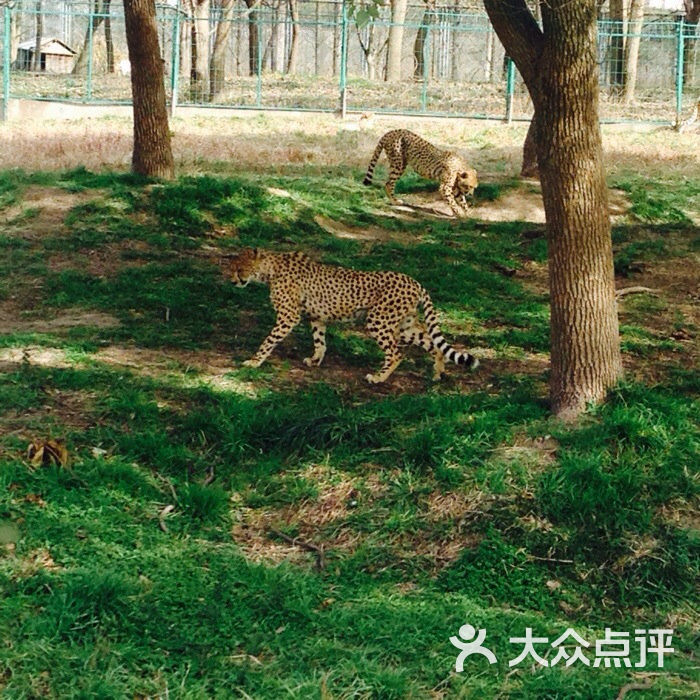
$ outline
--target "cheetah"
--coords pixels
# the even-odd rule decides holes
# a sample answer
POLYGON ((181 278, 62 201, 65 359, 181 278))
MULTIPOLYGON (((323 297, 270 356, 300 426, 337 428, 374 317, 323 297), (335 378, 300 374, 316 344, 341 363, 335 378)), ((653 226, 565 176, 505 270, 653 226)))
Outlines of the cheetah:
POLYGON ((382 151, 386 152, 390 170, 389 177, 385 185, 385 190, 392 203, 402 203, 394 197, 395 184, 410 164, 421 176, 439 181, 439 191, 456 216, 461 217, 466 216, 468 204, 466 197, 471 196, 478 185, 477 174, 475 170, 468 167, 463 159, 454 152, 441 150, 414 133, 405 129, 397 129, 385 133, 380 139, 371 158, 363 184, 369 186, 372 182, 374 169, 382 151), (460 199, 462 205, 458 204, 456 197, 460 199))
POLYGON ((434 379, 439 380, 444 372, 445 359, 472 369, 478 366, 478 359, 469 353, 459 352, 451 347, 441 334, 432 302, 426 290, 415 279, 394 271, 368 272, 318 263, 301 252, 276 253, 259 249, 245 249, 231 260, 230 279, 236 286, 245 287, 251 280, 269 285, 271 302, 277 314, 276 323, 253 357, 242 364, 249 367, 258 367, 266 360, 274 349, 300 321, 303 312, 310 318, 315 352, 303 361, 310 367, 321 365, 326 352, 326 325, 329 321, 353 319, 360 313, 366 313, 365 329, 384 352, 384 362, 379 372, 366 374, 367 381, 374 384, 384 382, 401 362, 400 345, 417 345, 433 355, 434 363, 434 379), (418 305, 423 307, 424 323, 418 321, 418 305))

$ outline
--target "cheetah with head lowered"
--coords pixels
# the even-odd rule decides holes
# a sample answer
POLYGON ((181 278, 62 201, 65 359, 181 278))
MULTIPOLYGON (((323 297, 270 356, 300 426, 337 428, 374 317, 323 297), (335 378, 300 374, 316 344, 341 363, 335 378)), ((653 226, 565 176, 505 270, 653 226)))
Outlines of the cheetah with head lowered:
POLYGON ((389 377, 401 361, 400 345, 414 344, 431 353, 434 359, 434 378, 439 379, 444 371, 445 359, 472 369, 478 366, 477 357, 454 350, 441 335, 432 302, 427 292, 417 281, 406 275, 392 271, 368 272, 317 263, 301 252, 277 253, 256 249, 245 249, 231 260, 230 279, 236 286, 245 287, 251 280, 269 285, 271 302, 277 314, 275 325, 254 356, 245 362, 244 366, 259 367, 300 321, 302 313, 309 317, 313 333, 314 349, 313 355, 304 359, 306 366, 320 366, 326 351, 325 333, 327 321, 355 318, 359 312, 366 312, 366 330, 385 353, 383 365, 378 373, 365 375, 369 383, 382 383, 389 377), (425 319, 424 325, 418 319, 418 306, 422 306, 425 319))
POLYGON ((371 158, 363 184, 367 185, 371 184, 376 164, 382 152, 385 151, 389 162, 390 173, 384 189, 392 203, 402 203, 393 196, 396 183, 409 165, 421 176, 439 181, 439 191, 456 216, 461 217, 465 216, 468 205, 466 197, 471 196, 478 185, 477 172, 468 167, 462 157, 453 152, 439 149, 413 132, 403 129, 386 132, 380 139, 371 158))

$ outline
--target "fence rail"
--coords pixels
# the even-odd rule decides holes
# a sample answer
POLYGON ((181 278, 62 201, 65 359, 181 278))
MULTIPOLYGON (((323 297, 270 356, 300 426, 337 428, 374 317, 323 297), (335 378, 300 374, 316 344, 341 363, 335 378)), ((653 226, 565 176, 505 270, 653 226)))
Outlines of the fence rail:
MULTIPOLYGON (((402 24, 392 23, 387 10, 362 27, 350 17, 343 2, 292 0, 248 7, 240 0, 229 9, 214 6, 207 16, 193 17, 172 5, 158 5, 158 23, 166 89, 172 112, 178 105, 326 111, 356 111, 504 119, 529 118, 532 110, 527 91, 484 14, 410 6, 402 24), (400 49, 389 58, 392 43, 400 49)), ((2 118, 6 117, 9 97, 100 104, 129 104, 131 91, 123 12, 102 0, 88 5, 68 4, 68 0, 46 0, 40 13, 24 7, 3 7, 1 36, 2 118)), ((698 27, 667 16, 626 23, 601 20, 598 26, 601 118, 606 121, 648 121, 675 122, 695 102, 700 91, 698 27)))

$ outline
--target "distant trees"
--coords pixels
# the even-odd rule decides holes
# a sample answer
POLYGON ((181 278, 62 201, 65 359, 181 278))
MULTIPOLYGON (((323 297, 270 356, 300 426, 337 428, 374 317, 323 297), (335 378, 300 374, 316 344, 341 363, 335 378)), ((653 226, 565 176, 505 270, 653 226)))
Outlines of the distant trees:
POLYGON ((401 80, 401 68, 403 48, 404 26, 407 10, 408 0, 391 0, 391 25, 389 29, 387 51, 386 74, 386 81, 391 82, 395 82, 401 80))

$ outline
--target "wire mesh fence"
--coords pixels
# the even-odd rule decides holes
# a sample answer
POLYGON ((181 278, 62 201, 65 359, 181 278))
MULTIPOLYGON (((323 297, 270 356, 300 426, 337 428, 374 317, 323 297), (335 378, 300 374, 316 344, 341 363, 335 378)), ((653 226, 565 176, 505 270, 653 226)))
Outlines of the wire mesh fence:
MULTIPOLYGON (((377 18, 361 25, 350 16, 343 0, 192 0, 187 11, 177 4, 156 6, 165 88, 171 105, 332 111, 339 110, 514 119, 529 118, 533 110, 526 89, 491 27, 486 14, 437 7, 432 2, 408 7, 401 22, 393 22, 389 7, 382 7, 377 18)), ((96 103, 129 103, 131 94, 130 73, 122 7, 105 0, 85 4, 62 0, 47 0, 30 6, 20 3, 2 8, 1 53, 4 115, 9 97, 96 103)), ((622 22, 604 18, 598 24, 601 120, 674 121, 697 100, 700 84, 698 26, 669 15, 639 17, 622 22)))

